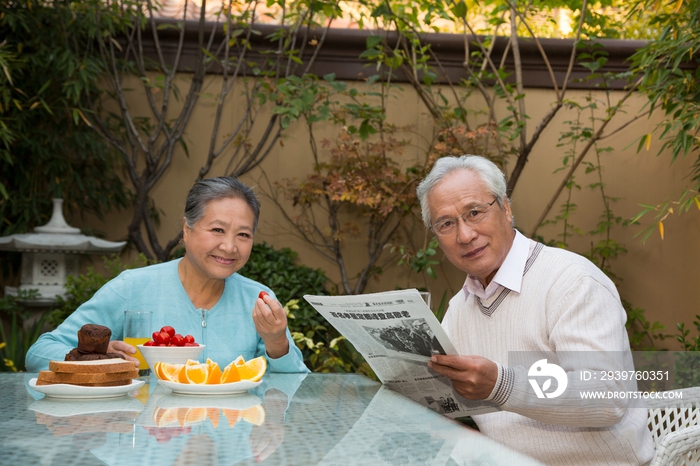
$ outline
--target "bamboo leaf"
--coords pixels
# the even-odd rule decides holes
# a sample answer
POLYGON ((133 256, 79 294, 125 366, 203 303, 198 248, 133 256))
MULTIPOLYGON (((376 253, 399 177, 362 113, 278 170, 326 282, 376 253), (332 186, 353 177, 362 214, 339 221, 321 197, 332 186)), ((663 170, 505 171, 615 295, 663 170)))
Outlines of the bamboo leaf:
POLYGON ((114 45, 120 52, 123 51, 121 44, 115 39, 112 37, 110 37, 110 40, 114 45))
POLYGON ((652 137, 651 133, 648 133, 646 136, 645 147, 647 151, 650 149, 651 141, 652 137))
POLYGON ((658 222, 658 225, 660 234, 662 241, 664 238, 664 227, 663 222, 658 222))
POLYGON ((77 109, 77 111, 81 119, 90 127, 92 127, 92 125, 88 119, 86 117, 83 112, 79 109, 77 109))
POLYGON ((14 86, 11 76, 9 72, 9 71, 5 65, 2 66, 5 75, 11 85, 14 86))

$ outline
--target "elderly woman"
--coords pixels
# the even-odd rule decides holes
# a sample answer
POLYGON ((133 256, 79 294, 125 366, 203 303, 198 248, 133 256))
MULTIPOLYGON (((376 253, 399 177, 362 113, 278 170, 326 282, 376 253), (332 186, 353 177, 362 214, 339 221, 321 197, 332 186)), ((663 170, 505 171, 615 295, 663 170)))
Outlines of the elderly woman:
POLYGON ((128 360, 139 363, 133 356, 137 349, 123 341, 124 310, 153 311, 153 331, 170 325, 183 335, 189 334, 206 347, 199 359, 210 358, 223 366, 241 355, 247 360, 263 355, 267 357, 269 370, 276 372, 308 372, 287 328, 286 312, 268 288, 236 273, 249 260, 261 205, 252 190, 233 177, 220 177, 200 181, 193 186, 187 197, 183 222, 183 241, 187 254, 181 259, 124 272, 101 288, 91 299, 82 305, 54 331, 42 335, 27 353, 26 368, 33 372, 47 369, 50 360, 63 360, 68 352, 77 345, 77 332, 86 323, 100 324, 113 330, 108 352, 122 354, 128 360), (261 291, 269 292, 269 296, 258 297, 261 291))

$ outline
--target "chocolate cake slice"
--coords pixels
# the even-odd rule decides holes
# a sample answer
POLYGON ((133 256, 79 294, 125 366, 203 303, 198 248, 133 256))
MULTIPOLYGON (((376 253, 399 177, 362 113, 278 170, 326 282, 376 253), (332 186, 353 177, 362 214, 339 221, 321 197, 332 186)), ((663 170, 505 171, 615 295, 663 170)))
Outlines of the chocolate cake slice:
POLYGON ((117 358, 125 359, 124 356, 118 353, 81 353, 77 348, 73 348, 70 352, 66 354, 65 361, 80 361, 101 360, 117 358))
POLYGON ((111 330, 107 327, 95 324, 85 324, 78 332, 78 351, 83 354, 93 353, 106 354, 111 336, 111 330))

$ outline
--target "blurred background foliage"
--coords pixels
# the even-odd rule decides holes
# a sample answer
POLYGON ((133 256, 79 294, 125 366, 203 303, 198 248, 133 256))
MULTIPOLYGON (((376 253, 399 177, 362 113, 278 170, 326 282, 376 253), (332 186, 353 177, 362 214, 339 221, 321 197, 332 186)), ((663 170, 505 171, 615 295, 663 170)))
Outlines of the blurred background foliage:
POLYGON ((88 124, 80 100, 95 93, 102 71, 100 57, 88 46, 95 27, 93 18, 73 11, 74 0, 62 2, 8 1, 0 6, 0 144, 0 235, 26 232, 47 222, 52 211, 52 197, 63 198, 66 212, 75 215, 91 213, 101 217, 113 209, 129 205, 129 196, 119 175, 119 165, 114 153, 88 124))

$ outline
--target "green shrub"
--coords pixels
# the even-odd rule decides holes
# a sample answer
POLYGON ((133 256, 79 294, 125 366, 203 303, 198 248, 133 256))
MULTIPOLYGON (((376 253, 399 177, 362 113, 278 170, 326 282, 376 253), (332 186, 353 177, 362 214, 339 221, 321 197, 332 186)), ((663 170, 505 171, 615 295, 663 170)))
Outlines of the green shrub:
POLYGON ((11 372, 25 371, 25 357, 29 348, 37 339, 41 333, 47 313, 42 314, 38 320, 28 325, 26 323, 30 316, 26 307, 22 304, 22 300, 33 299, 37 293, 36 289, 28 291, 20 291, 17 297, 7 295, 0 299, 0 342, 0 372, 11 372), (9 325, 9 332, 5 333, 5 326, 2 318, 7 318, 9 325))
POLYGON ((329 294, 326 288, 327 278, 322 270, 296 264, 297 253, 288 248, 276 250, 265 242, 254 245, 249 261, 240 272, 242 275, 264 284, 272 289, 280 302, 284 304, 289 313, 289 327, 296 344, 302 351, 305 362, 310 369, 316 372, 359 372, 373 377, 371 370, 359 353, 318 313, 303 298, 304 294, 323 295, 329 294))
POLYGON ((266 285, 272 289, 280 302, 284 304, 294 299, 298 300, 298 309, 294 311, 294 319, 296 324, 306 327, 325 323, 325 319, 312 308, 303 298, 303 294, 325 295, 329 294, 326 288, 327 278, 322 270, 296 264, 297 253, 288 248, 276 249, 264 242, 254 245, 250 258, 244 267, 238 272, 242 275, 266 285))
POLYGON ((66 298, 58 297, 58 303, 55 309, 48 314, 48 323, 54 327, 57 327, 81 305, 90 299, 103 285, 123 271, 127 269, 137 268, 148 265, 148 261, 144 255, 140 254, 135 262, 128 264, 122 263, 118 253, 112 255, 103 257, 105 268, 108 272, 104 275, 96 272, 93 267, 88 267, 87 273, 76 276, 69 276, 66 281, 66 298))
POLYGON ((696 315, 693 325, 698 333, 694 336, 690 336, 690 330, 686 328, 684 323, 677 324, 677 330, 676 339, 682 345, 683 352, 677 354, 675 381, 675 387, 680 388, 692 387, 700 385, 700 315, 696 315))

